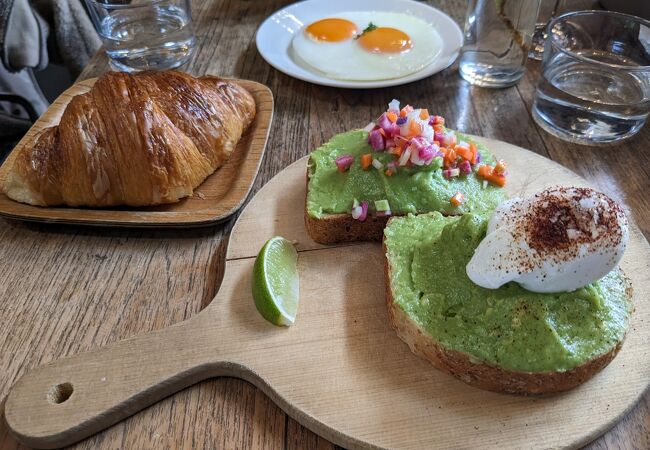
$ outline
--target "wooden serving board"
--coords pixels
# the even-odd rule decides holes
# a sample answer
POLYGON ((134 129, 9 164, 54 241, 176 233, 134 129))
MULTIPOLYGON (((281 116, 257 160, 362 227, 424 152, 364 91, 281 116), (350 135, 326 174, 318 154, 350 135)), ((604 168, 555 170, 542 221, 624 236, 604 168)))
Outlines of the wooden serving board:
POLYGON ((241 207, 249 193, 262 161, 273 115, 273 97, 269 88, 254 81, 233 79, 250 92, 256 103, 256 117, 244 134, 227 162, 195 189, 194 195, 176 203, 139 208, 129 207, 115 207, 98 209, 62 207, 39 207, 12 201, 2 191, 6 176, 20 147, 33 144, 34 139, 41 130, 58 124, 66 106, 73 97, 88 92, 97 79, 93 78, 75 84, 60 95, 15 147, 0 169, 0 216, 13 219, 44 222, 109 226, 154 227, 204 226, 224 220, 241 207))
MULTIPOLYGON (((225 273, 218 293, 209 306, 191 319, 168 328, 128 339, 95 351, 66 358, 38 368, 27 374, 14 386, 7 399, 5 412, 8 426, 20 441, 34 447, 62 446, 78 441, 189 385, 206 378, 223 375, 240 377, 258 386, 295 419, 331 441, 349 448, 570 448, 585 444, 607 430, 635 404, 650 383, 650 247, 636 226, 631 224, 630 243, 621 265, 633 281, 635 310, 626 342, 617 358, 592 380, 570 392, 548 397, 522 397, 481 391, 440 372, 411 353, 388 325, 384 293, 383 256, 379 243, 358 243, 325 248, 308 238, 303 223, 306 159, 302 159, 275 176, 249 203, 233 229, 226 258, 225 273), (290 328, 274 327, 257 314, 251 295, 251 273, 255 256, 265 241, 276 234, 298 242, 300 278, 300 303, 296 323, 290 328)), ((528 194, 552 184, 579 185, 588 184, 568 170, 538 155, 502 142, 479 139, 510 164, 509 194, 528 194)))

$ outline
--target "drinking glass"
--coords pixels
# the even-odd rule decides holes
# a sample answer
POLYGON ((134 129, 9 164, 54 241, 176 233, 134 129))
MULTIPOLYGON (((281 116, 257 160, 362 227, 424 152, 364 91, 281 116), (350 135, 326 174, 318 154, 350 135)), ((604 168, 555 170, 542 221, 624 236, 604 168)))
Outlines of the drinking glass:
POLYGON ((459 61, 459 72, 463 78, 473 84, 486 87, 506 87, 517 83, 522 77, 540 2, 540 0, 470 0, 464 28, 465 42, 461 50, 459 61))
POLYGON ((177 67, 188 61, 194 51, 195 39, 191 19, 190 0, 86 0, 95 26, 101 36, 112 66, 118 70, 129 72, 143 70, 162 70, 177 67))
POLYGON ((632 136, 644 125, 650 108, 650 22, 631 15, 605 11, 578 11, 559 16, 549 24, 540 78, 537 86, 533 108, 533 118, 540 127, 559 138, 582 144, 607 144, 632 136))
POLYGON ((538 60, 542 60, 545 42, 547 38, 546 30, 549 22, 555 17, 561 13, 563 8, 563 0, 541 0, 538 14, 532 38, 531 45, 528 56, 533 59, 538 60))

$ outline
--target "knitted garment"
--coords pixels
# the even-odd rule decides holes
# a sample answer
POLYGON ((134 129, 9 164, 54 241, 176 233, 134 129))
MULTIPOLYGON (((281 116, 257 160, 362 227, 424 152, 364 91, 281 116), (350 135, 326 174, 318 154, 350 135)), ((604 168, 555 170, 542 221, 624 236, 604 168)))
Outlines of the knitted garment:
POLYGON ((25 67, 29 67, 39 70, 48 65, 48 59, 63 62, 74 76, 78 75, 101 45, 101 41, 80 0, 15 0, 0 0, 0 50, 2 62, 8 70, 17 71, 25 67), (55 52, 48 55, 48 49, 55 52))

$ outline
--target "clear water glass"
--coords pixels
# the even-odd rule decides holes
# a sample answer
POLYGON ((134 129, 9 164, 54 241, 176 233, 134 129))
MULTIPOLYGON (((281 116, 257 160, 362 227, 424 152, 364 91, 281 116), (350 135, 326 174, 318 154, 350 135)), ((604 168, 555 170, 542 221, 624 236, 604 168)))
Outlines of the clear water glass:
POLYGON ((532 38, 531 45, 528 56, 533 59, 538 60, 542 60, 545 43, 547 36, 546 32, 548 24, 553 18, 561 14, 563 9, 564 0, 541 0, 538 14, 532 38))
POLYGON ((463 78, 473 84, 485 87, 506 87, 516 84, 522 77, 537 16, 540 0, 469 0, 464 30, 465 41, 459 57, 459 72, 463 78))
POLYGON ((592 145, 612 143, 632 136, 640 130, 646 121, 650 107, 650 22, 634 16, 606 11, 579 11, 559 16, 548 25, 548 38, 545 46, 541 77, 538 82, 533 107, 533 118, 540 127, 555 136, 573 142, 592 145))
POLYGON ((194 50, 195 40, 191 18, 190 0, 86 0, 95 26, 103 40, 104 46, 112 66, 117 70, 130 72, 144 70, 163 70, 178 67, 189 60, 194 50))

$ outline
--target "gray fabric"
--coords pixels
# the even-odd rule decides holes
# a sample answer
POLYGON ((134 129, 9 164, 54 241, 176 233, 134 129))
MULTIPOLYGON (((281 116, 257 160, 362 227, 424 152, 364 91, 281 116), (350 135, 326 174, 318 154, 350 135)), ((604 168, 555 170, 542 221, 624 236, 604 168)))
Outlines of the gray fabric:
POLYGON ((49 103, 43 94, 36 81, 31 70, 27 68, 17 72, 10 72, 0 66, 0 93, 17 93, 31 104, 35 111, 39 116, 48 108, 49 103))
POLYGON ((75 76, 79 74, 92 56, 101 47, 101 42, 80 0, 10 0, 0 0, 0 39, 2 39, 2 61, 7 69, 14 71, 27 67, 41 69, 48 65, 48 47, 59 54, 49 56, 54 60, 61 60, 75 76), (50 46, 47 45, 48 32, 50 32, 50 46))
MULTIPOLYGON (((26 68, 18 72, 10 72, 0 64, 0 93, 19 93, 22 98, 31 105, 37 115, 41 115, 47 108, 49 104, 45 98, 34 78, 31 68, 26 68)), ((18 104, 11 102, 0 101, 0 139, 4 139, 20 135, 28 130, 32 123, 26 110, 18 104)))
POLYGON ((28 0, 0 0, 3 17, 1 34, 2 38, 2 62, 9 71, 18 71, 26 67, 33 68, 39 70, 47 66, 48 58, 46 45, 49 28, 47 24, 41 16, 31 8, 28 0))
POLYGON ((33 0, 32 3, 35 9, 44 17, 53 28, 58 52, 63 62, 74 76, 78 75, 101 46, 101 41, 89 17, 80 0, 33 0))

